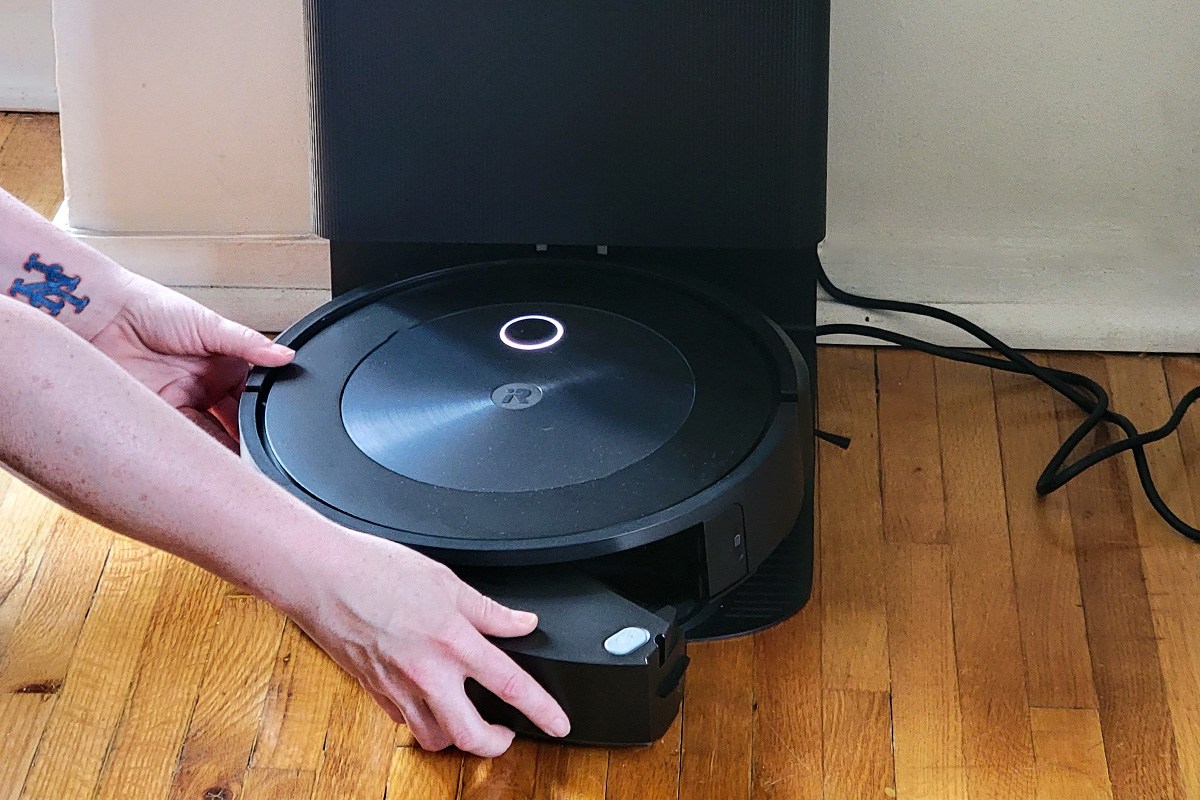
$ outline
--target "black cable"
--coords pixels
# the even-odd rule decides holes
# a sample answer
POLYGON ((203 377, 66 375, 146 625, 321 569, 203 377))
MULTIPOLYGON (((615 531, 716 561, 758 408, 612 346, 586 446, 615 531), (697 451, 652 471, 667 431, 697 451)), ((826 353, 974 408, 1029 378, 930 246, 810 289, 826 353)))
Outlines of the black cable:
POLYGON ((1097 382, 1081 374, 1040 366, 978 325, 954 313, 924 304, 875 298, 854 294, 835 286, 818 260, 817 277, 821 288, 838 303, 866 309, 897 312, 936 319, 966 332, 1003 356, 999 358, 948 348, 874 326, 847 324, 816 326, 815 335, 853 334, 891 342, 939 357, 1035 377, 1061 394, 1085 412, 1088 416, 1063 442, 1040 475, 1036 485, 1037 494, 1043 496, 1055 491, 1095 465, 1122 452, 1132 451, 1140 484, 1153 508, 1172 528, 1196 542, 1200 542, 1200 531, 1178 517, 1161 497, 1150 470, 1144 446, 1167 437, 1177 429, 1187 411, 1200 397, 1200 386, 1189 391, 1176 405, 1169 420, 1157 429, 1141 433, 1127 417, 1109 409, 1109 395, 1097 382), (1102 423, 1114 424, 1125 434, 1120 440, 1096 449, 1067 465, 1067 460, 1083 440, 1102 423))
MULTIPOLYGON (((871 326, 851 324, 833 324, 817 327, 817 336, 847 334, 870 337, 929 353, 934 356, 1020 374, 1028 374, 1023 368, 1009 361, 944 347, 888 330, 871 326)), ((1039 493, 1046 494, 1058 488, 1087 469, 1105 459, 1139 446, 1159 441, 1176 430, 1188 408, 1200 397, 1200 387, 1195 387, 1180 400, 1168 422, 1159 428, 1133 437, 1127 437, 1098 449, 1066 469, 1051 469, 1057 476, 1057 484, 1049 484, 1039 493)), ((1098 406, 1107 407, 1108 397, 1102 388, 1088 377, 1067 371, 1044 368, 1065 382, 1080 386, 1093 395, 1098 406)))
POLYGON ((814 432, 816 438, 827 442, 841 449, 845 450, 849 449, 851 442, 850 438, 848 437, 821 430, 817 428, 814 432))

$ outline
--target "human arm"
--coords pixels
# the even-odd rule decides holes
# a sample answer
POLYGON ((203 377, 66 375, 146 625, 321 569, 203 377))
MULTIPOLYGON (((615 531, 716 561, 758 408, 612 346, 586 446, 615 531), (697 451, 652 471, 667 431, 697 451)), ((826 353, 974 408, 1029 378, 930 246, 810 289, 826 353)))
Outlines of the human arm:
POLYGON ((0 189, 0 293, 39 310, 90 342, 173 407, 231 449, 236 449, 236 406, 248 363, 263 366, 279 366, 291 360, 292 352, 255 331, 224 318, 187 297, 125 269, 96 250, 81 243, 0 189))
POLYGON ((50 315, 84 339, 89 340, 113 320, 123 305, 126 288, 134 275, 100 253, 61 231, 49 221, 0 188, 0 294, 7 294, 50 315), (69 264, 62 278, 76 277, 80 280, 70 292, 77 302, 63 302, 54 297, 41 297, 32 287, 47 280, 47 275, 38 265, 49 268, 69 264))
POLYGON ((481 755, 498 755, 511 743, 511 731, 484 723, 465 695, 463 680, 471 676, 512 704, 549 733, 565 733, 566 718, 548 694, 482 635, 513 636, 531 632, 537 620, 484 599, 445 568, 406 548, 336 526, 300 503, 192 425, 105 355, 45 313, 13 298, 0 297, 0 350, 7 362, 0 390, 0 461, 45 489, 74 510, 110 528, 187 559, 260 596, 289 615, 398 720, 402 714, 422 746, 435 750, 452 744, 481 755))

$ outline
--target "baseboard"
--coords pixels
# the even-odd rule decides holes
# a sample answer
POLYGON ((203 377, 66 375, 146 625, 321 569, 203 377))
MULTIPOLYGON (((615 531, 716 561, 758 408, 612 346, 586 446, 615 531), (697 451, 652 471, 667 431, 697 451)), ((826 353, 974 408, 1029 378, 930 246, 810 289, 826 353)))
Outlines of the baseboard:
MULTIPOLYGON (((878 242, 873 245, 827 246, 824 255, 830 275, 844 288, 866 294, 929 303, 967 317, 1015 347, 1026 349, 1187 353, 1200 352, 1200 326, 1196 319, 1194 276, 1182 259, 1176 269, 1132 268, 1129 254, 1114 250, 1108 260, 1099 257, 1067 267, 1041 250, 980 240, 949 248, 917 243, 878 242), (1052 275, 1032 265, 1054 264, 1052 275)), ((262 330, 280 331, 330 298, 328 241, 314 235, 280 236, 106 234, 66 229, 127 267, 193 297, 232 319, 262 330)), ((953 328, 925 319, 851 309, 823 298, 818 301, 818 322, 870 323, 949 346, 979 347, 979 343, 953 328)), ((849 336, 824 340, 835 344, 864 342, 849 336)), ((63 225, 65 211, 56 220, 63 225)))
MULTIPOLYGON (((1082 308, 1076 305, 1010 302, 985 304, 937 304, 942 308, 967 317, 1018 349, 1125 352, 1200 353, 1200 337, 1196 323, 1188 319, 1185 309, 1142 309, 1140 314, 1132 317, 1123 309, 1082 308)), ((330 298, 330 290, 295 287, 199 286, 175 285, 178 290, 233 319, 262 331, 281 331, 330 298)), ((947 346, 979 348, 981 343, 953 329, 936 322, 874 312, 863 312, 822 299, 818 301, 818 323, 851 322, 873 324, 947 346)), ((880 344, 873 340, 839 335, 820 340, 827 344, 880 344)))
MULTIPOLYGON (((1152 307, 1143 304, 1133 310, 1119 303, 1105 306, 1093 304, 999 301, 976 303, 933 303, 938 307, 965 317, 991 332, 1011 346, 1025 350, 1063 350, 1117 352, 1200 353, 1200 327, 1195 320, 1195 310, 1180 302, 1163 303, 1152 307)), ((858 323, 874 325, 947 346, 982 348, 978 341, 950 326, 931 320, 906 315, 863 311, 822 299, 818 303, 818 323, 858 323)), ((845 335, 821 339, 821 343, 844 344, 879 344, 875 341, 845 335)))
POLYGON ((330 285, 328 241, 315 235, 244 235, 101 233, 71 228, 63 224, 68 212, 61 210, 54 221, 76 238, 104 253, 122 265, 158 282, 173 286, 245 286, 282 289, 328 289, 330 285))
POLYGON ((227 317, 257 330, 272 333, 281 332, 310 312, 329 300, 331 296, 330 289, 248 287, 244 286, 174 286, 177 290, 227 317))
MULTIPOLYGON (((1186 353, 1200 352, 1196 297, 1200 292, 1200 233, 1187 236, 1156 236, 1154 231, 1092 225, 1067 228, 1009 228, 972 234, 916 230, 884 236, 862 228, 833 228, 821 254, 830 278, 841 288, 860 294, 934 305, 970 319, 1015 347, 1027 349, 1186 353)), ((972 338, 943 324, 910 316, 858 311, 822 299, 817 310, 820 322, 868 322, 949 346, 979 346, 972 338)))
MULTIPOLYGON (((1031 302, 996 302, 936 305, 970 319, 1018 349, 1125 352, 1200 353, 1200 327, 1182 303, 1152 308, 1140 307, 1135 315, 1122 306, 1105 307, 1031 302)), ((182 286, 176 288, 224 314, 259 330, 280 331, 330 298, 330 290, 296 287, 202 286, 182 286)), ((849 322, 872 324, 948 346, 979 348, 980 343, 963 333, 938 322, 894 314, 861 311, 820 298, 817 311, 818 323, 849 322)), ((840 335, 820 340, 828 344, 879 344, 875 341, 840 335)))
POLYGON ((58 112, 59 108, 56 87, 52 84, 45 86, 21 86, 0 84, 0 111, 19 112, 58 112))
POLYGON ((127 268, 192 297, 228 317, 260 330, 280 331, 330 298, 328 241, 315 235, 242 236, 222 235, 108 234, 69 228, 65 223, 68 217, 65 205, 54 221, 78 239, 104 253, 127 268))

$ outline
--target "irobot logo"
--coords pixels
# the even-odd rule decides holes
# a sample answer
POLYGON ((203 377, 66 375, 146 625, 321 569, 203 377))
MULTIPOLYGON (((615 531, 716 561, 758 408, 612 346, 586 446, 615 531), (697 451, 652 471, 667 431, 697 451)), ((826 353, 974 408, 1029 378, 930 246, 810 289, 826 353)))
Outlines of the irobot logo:
POLYGON ((510 383, 501 386, 494 390, 491 397, 493 403, 502 409, 513 410, 522 410, 534 406, 542 400, 543 394, 541 388, 535 385, 526 383, 510 383))

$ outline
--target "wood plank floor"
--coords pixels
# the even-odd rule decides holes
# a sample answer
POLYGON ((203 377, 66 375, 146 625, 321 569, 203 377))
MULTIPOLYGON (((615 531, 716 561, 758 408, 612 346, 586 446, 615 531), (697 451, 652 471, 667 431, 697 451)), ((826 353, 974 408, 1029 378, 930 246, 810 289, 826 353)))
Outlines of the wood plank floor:
MULTIPOLYGON (((304 636, 272 609, 193 567, 82 521, 0 474, 0 798, 246 798, 626 798, 638 800, 760 798, 1047 798, 1200 798, 1200 548, 1166 529, 1144 500, 1129 460, 1113 460, 1043 501, 1032 492, 1037 473, 1078 414, 1030 381, 894 349, 824 348, 820 354, 822 425, 853 438, 851 449, 819 448, 818 581, 811 604, 795 618, 756 637, 693 646, 684 712, 666 737, 653 747, 611 751, 520 742, 500 760, 423 753, 304 636)), ((1086 372, 1111 388, 1116 405, 1142 426, 1157 425, 1200 375, 1194 358, 1052 354, 1046 363, 1086 372)), ((56 117, 0 114, 0 184, 50 215, 62 199, 56 117)), ((1194 521, 1200 484, 1200 418, 1195 415, 1150 454, 1163 494, 1194 521)))

